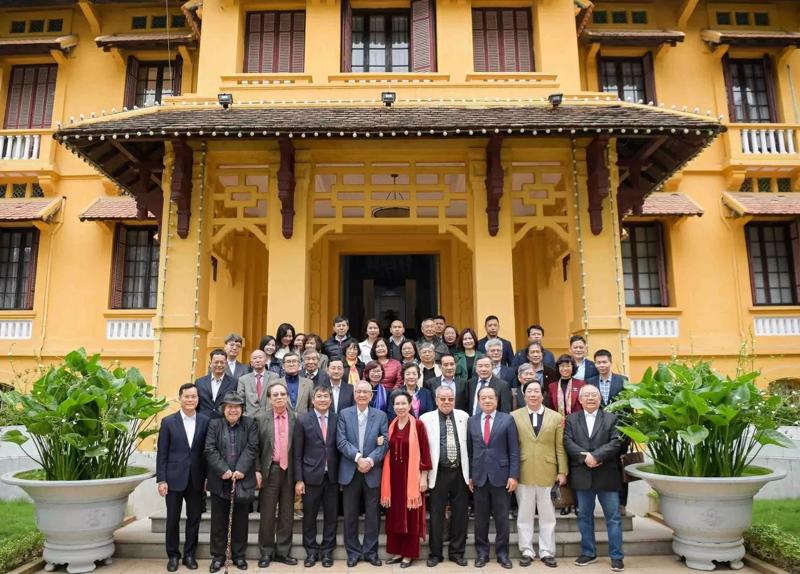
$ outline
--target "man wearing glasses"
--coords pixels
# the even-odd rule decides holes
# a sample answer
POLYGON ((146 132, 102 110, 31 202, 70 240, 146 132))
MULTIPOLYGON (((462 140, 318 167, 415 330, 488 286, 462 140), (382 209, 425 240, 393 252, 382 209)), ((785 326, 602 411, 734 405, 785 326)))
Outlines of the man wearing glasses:
POLYGON ((301 363, 299 354, 293 351, 285 353, 283 361, 284 376, 277 381, 285 386, 288 390, 289 408, 297 415, 303 414, 307 412, 312 408, 313 382, 309 379, 300 375, 300 371, 301 363))

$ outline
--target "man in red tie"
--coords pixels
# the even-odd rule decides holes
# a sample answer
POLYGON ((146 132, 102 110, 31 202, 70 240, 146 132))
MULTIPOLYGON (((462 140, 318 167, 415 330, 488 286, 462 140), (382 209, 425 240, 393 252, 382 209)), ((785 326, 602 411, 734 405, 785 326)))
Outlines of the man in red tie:
POLYGON ((497 410, 498 400, 497 392, 494 388, 487 386, 478 391, 477 397, 481 411, 469 418, 467 442, 470 463, 469 486, 474 495, 475 519, 475 544, 477 557, 474 565, 479 568, 485 566, 489 558, 489 525, 490 515, 494 518, 496 533, 495 543, 497 562, 508 570, 513 567, 508 555, 510 495, 516 488, 520 473, 520 460, 517 428, 511 415, 497 410))
POLYGON ((270 404, 265 409, 261 409, 256 416, 259 430, 260 448, 256 476, 260 488, 259 505, 261 517, 258 540, 260 552, 259 567, 266 568, 272 560, 288 565, 295 565, 298 561, 290 555, 292 536, 294 490, 292 457, 292 438, 296 416, 288 406, 288 389, 280 382, 273 382, 265 389, 270 404))

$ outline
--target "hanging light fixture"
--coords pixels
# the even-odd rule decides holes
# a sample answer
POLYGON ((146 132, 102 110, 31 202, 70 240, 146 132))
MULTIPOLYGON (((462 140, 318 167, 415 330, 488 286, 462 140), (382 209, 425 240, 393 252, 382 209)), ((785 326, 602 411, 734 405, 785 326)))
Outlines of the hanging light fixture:
MULTIPOLYGON (((394 205, 396 206, 377 207, 372 210, 372 214, 373 218, 406 218, 410 217, 410 209, 408 206, 394 205)), ((408 200, 402 192, 394 191, 387 192, 387 194, 385 199, 391 201, 408 200)), ((394 173, 389 175, 392 179, 392 186, 396 185, 396 181, 399 176, 399 174, 394 173)))

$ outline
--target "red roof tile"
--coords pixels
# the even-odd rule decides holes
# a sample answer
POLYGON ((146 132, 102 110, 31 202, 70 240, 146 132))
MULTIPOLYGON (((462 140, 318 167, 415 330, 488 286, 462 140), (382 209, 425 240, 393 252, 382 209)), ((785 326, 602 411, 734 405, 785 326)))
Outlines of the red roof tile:
POLYGON ((768 193, 746 192, 725 192, 723 196, 723 203, 739 215, 800 215, 800 193, 768 193))
POLYGON ((0 221, 33 221, 37 220, 48 221, 60 209, 62 201, 61 197, 54 198, 49 198, 6 199, 0 199, 0 221))
MULTIPOLYGON (((133 220, 137 219, 137 208, 134 198, 126 196, 118 197, 100 197, 79 215, 80 220, 133 220)), ((154 219, 153 215, 148 213, 148 219, 154 219)))
POLYGON ((702 208, 686 195, 680 193, 656 192, 648 196, 644 202, 642 215, 652 216, 661 215, 675 215, 680 216, 684 215, 689 216, 691 215, 702 216, 704 212, 702 208))

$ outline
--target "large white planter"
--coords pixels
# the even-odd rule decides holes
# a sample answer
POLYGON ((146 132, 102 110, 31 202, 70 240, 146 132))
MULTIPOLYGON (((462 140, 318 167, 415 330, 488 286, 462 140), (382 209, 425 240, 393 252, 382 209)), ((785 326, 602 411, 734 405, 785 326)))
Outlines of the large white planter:
POLYGON ((100 561, 110 562, 115 550, 113 536, 114 532, 122 525, 128 497, 141 482, 153 476, 154 472, 149 471, 144 473, 122 478, 79 481, 47 481, 20 479, 10 472, 2 476, 2 482, 21 487, 35 502, 37 528, 45 535, 43 558, 46 563, 45 569, 50 571, 60 564, 66 564, 68 572, 72 574, 91 572, 96 568, 95 562, 100 561))
POLYGON ((646 480, 659 495, 660 507, 665 523, 674 530, 672 548, 677 558, 684 558, 688 567, 700 570, 714 570, 717 562, 729 562, 732 569, 742 569, 745 552, 742 534, 751 524, 753 497, 768 482, 783 479, 787 472, 782 470, 772 471, 768 474, 733 478, 699 478, 661 475, 641 470, 650 463, 638 463, 625 468, 629 474, 646 480))

